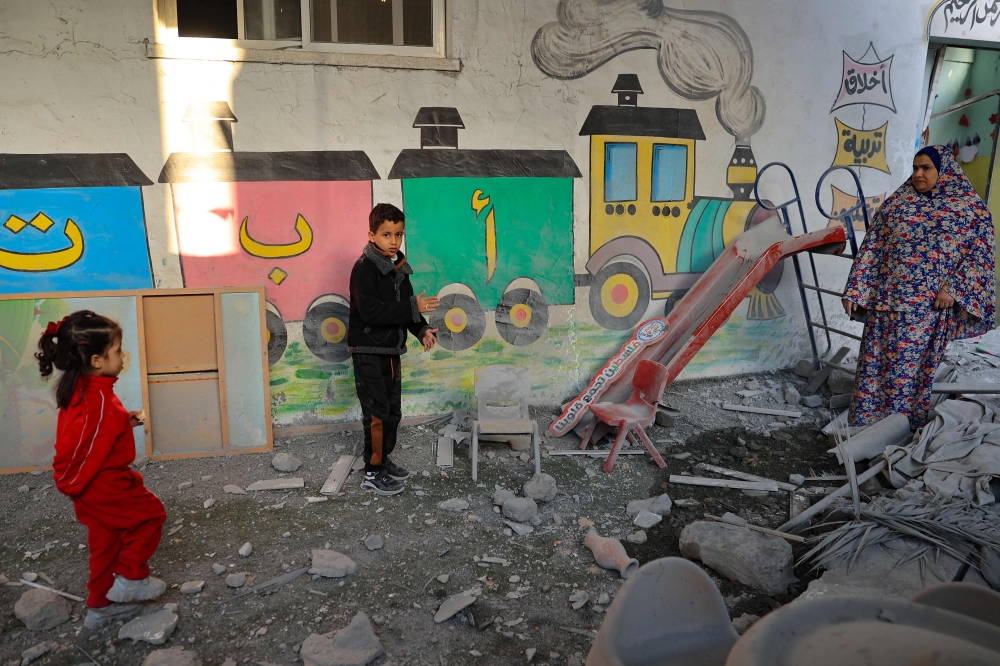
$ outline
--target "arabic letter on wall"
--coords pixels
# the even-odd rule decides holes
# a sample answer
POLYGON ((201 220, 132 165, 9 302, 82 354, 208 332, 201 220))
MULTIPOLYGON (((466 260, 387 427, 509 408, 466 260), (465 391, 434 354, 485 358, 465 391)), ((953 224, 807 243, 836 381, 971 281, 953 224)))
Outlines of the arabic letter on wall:
MULTIPOLYGON (((859 198, 841 190, 835 186, 831 184, 832 196, 832 215, 840 215, 858 205, 859 198)), ((870 223, 874 214, 885 200, 885 193, 865 198, 870 223)), ((860 208, 851 214, 852 225, 855 231, 864 232, 865 228, 863 212, 860 208)), ((828 228, 842 223, 840 219, 833 217, 829 219, 828 228)))
POLYGON ((859 130, 850 127, 835 118, 838 140, 837 150, 832 166, 864 167, 876 169, 890 174, 886 159, 885 147, 886 143, 887 122, 875 130, 859 130))

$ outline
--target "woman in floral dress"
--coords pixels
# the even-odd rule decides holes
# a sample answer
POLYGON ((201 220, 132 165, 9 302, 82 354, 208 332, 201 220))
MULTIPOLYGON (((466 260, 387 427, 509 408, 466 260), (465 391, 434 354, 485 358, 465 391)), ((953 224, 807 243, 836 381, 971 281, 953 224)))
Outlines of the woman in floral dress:
POLYGON ((913 160, 913 175, 877 210, 850 273, 842 302, 848 314, 865 322, 849 419, 852 426, 869 425, 895 412, 905 414, 914 430, 926 424, 934 373, 950 341, 983 334, 995 326, 994 228, 991 215, 947 147, 935 146, 922 149, 913 160))

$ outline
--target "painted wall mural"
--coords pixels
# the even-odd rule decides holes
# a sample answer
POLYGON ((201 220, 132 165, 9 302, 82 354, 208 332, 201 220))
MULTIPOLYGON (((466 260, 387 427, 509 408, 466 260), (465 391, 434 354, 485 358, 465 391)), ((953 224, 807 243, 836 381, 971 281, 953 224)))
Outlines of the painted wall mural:
POLYGON ((888 121, 880 127, 872 130, 854 129, 834 117, 838 138, 838 147, 831 166, 851 166, 871 168, 887 173, 891 173, 886 160, 887 131, 888 121))
MULTIPOLYGON (((860 201, 858 196, 849 194, 831 184, 832 204, 831 213, 834 217, 829 218, 828 227, 847 223, 836 217, 857 206, 860 201)), ((865 202, 869 220, 884 201, 886 193, 865 197, 865 202)), ((854 231, 865 232, 864 213, 860 208, 851 213, 851 224, 854 231)))
POLYGON ((151 288, 153 284, 146 234, 141 187, 153 184, 126 154, 6 154, 0 156, 0 293, 14 293, 151 288))
POLYGON ((925 32, 925 39, 929 40, 932 35, 946 34, 951 30, 951 36, 965 36, 969 33, 981 33, 995 27, 1000 17, 1000 0, 939 0, 932 8, 928 14, 925 32))
POLYGON ((843 69, 841 89, 830 111, 856 104, 871 104, 884 107, 896 113, 894 102, 892 97, 891 76, 891 67, 894 55, 880 61, 874 50, 875 45, 871 44, 861 60, 866 60, 869 54, 874 54, 874 62, 866 63, 854 59, 844 50, 843 55, 843 69))

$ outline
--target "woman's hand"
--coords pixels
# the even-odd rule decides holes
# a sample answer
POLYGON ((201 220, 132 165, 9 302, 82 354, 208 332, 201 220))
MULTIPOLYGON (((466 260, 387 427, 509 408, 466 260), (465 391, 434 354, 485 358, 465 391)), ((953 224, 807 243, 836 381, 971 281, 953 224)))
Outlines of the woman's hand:
POLYGON ((847 299, 842 299, 842 304, 845 310, 849 317, 853 317, 858 308, 857 304, 847 299))
POLYGON ((945 287, 942 287, 939 291, 934 301, 933 306, 936 309, 947 309, 951 308, 955 305, 956 301, 947 291, 945 287))
POLYGON ((439 305, 439 299, 435 296, 424 298, 425 290, 416 296, 418 311, 421 313, 429 313, 434 311, 439 305))

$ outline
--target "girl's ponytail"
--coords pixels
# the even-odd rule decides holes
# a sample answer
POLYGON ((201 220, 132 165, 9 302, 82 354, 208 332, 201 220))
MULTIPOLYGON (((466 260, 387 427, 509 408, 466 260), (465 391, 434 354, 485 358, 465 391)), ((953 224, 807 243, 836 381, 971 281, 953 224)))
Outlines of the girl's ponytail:
POLYGON ((55 368, 62 371, 55 391, 58 408, 65 409, 72 403, 78 381, 88 368, 93 355, 103 356, 116 340, 121 340, 122 330, 117 323, 110 319, 89 311, 77 311, 58 322, 49 322, 39 341, 39 350, 35 355, 42 377, 49 377, 55 368))

